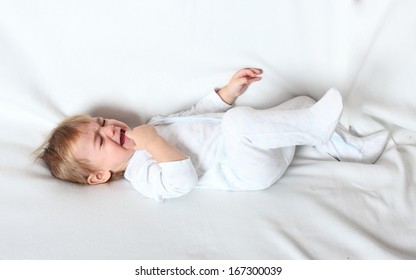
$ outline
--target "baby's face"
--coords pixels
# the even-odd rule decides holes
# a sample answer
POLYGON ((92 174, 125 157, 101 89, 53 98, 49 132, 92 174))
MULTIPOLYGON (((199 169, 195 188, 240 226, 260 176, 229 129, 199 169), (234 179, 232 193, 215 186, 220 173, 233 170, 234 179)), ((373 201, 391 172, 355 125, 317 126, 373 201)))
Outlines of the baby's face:
POLYGON ((125 131, 129 129, 127 125, 122 122, 112 119, 104 119, 100 117, 96 118, 92 118, 90 123, 81 125, 77 128, 80 130, 80 137, 76 142, 72 150, 75 158, 86 160, 98 171, 111 171, 115 172, 125 170, 129 159, 133 155, 135 145, 134 141, 125 136, 125 131))

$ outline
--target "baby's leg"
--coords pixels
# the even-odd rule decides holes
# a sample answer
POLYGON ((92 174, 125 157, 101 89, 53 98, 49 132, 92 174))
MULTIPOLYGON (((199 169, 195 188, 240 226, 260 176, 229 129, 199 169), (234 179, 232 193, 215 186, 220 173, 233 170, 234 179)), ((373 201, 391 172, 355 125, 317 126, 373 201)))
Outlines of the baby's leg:
POLYGON ((279 111, 288 110, 293 110, 306 109, 310 107, 316 103, 317 102, 313 99, 307 96, 298 96, 291 99, 272 108, 266 109, 266 111, 281 110, 279 111))
MULTIPOLYGON (((287 147, 278 149, 268 150, 257 149, 249 144, 241 142, 239 139, 235 139, 235 143, 227 143, 225 150, 226 158, 225 162, 222 161, 221 168, 228 182, 232 185, 234 190, 259 190, 267 188, 277 181, 285 172, 292 161, 295 151, 295 147, 287 147)), ((230 137, 235 138, 233 135, 227 135, 224 137, 230 137)))
POLYGON ((279 110, 279 106, 268 110, 258 110, 248 107, 237 107, 230 110, 224 115, 223 122, 226 129, 235 130, 235 135, 241 135, 249 142, 255 146, 262 149, 273 149, 301 145, 306 145, 313 146, 326 143, 330 138, 334 130, 338 123, 343 107, 340 93, 334 89, 330 89, 319 101, 308 107, 312 102, 306 98, 304 102, 294 102, 300 99, 283 104, 280 108, 293 107, 296 103, 301 109, 279 110))
POLYGON ((381 131, 365 137, 358 137, 353 135, 346 129, 340 125, 338 125, 330 140, 326 143, 315 147, 317 150, 328 153, 333 157, 341 161, 348 162, 368 163, 366 164, 374 163, 379 157, 384 150, 389 138, 389 133, 386 131, 381 131))
POLYGON ((298 97, 272 109, 266 110, 255 110, 248 107, 239 107, 232 109, 225 114, 222 125, 224 150, 227 157, 230 172, 234 178, 240 178, 246 182, 250 182, 252 189, 266 188, 272 184, 281 177, 292 160, 295 145, 315 145, 324 143, 329 140, 338 121, 342 110, 342 101, 339 93, 332 89, 317 103, 306 97, 298 97))
MULTIPOLYGON (((379 158, 385 147, 389 138, 389 134, 388 131, 382 131, 363 137, 356 136, 350 133, 350 131, 338 124, 329 141, 327 143, 314 147, 318 150, 327 153, 340 161, 347 162, 367 163, 368 164, 374 163, 379 158)), ((312 99, 305 96, 299 96, 268 110, 288 110, 306 108, 310 107, 316 102, 312 99)))
MULTIPOLYGON (((234 121, 231 120, 227 123, 223 122, 223 138, 227 143, 228 164, 221 166, 228 180, 233 184, 235 189, 246 190, 257 190, 267 188, 279 179, 284 173, 292 161, 295 151, 295 146, 282 148, 278 149, 268 150, 257 149, 240 140, 241 135, 235 132, 244 130, 241 128, 236 129, 234 121), (231 128, 226 126, 233 126, 231 128)), ((312 98, 305 96, 298 96, 268 110, 288 110, 310 108, 315 102, 312 98)))

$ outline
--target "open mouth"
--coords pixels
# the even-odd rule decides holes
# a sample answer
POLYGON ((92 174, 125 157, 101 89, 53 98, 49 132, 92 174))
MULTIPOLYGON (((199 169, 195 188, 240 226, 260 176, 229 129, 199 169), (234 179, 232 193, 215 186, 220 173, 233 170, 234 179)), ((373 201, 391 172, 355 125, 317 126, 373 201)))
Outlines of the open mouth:
POLYGON ((123 146, 126 140, 125 131, 126 130, 122 129, 120 131, 120 145, 123 146))

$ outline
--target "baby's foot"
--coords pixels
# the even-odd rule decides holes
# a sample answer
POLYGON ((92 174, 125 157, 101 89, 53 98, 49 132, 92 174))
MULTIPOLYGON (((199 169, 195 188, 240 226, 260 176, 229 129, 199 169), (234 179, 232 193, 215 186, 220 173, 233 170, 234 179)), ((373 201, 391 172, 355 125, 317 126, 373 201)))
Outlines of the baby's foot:
POLYGON ((360 138, 361 144, 360 155, 356 157, 351 158, 351 160, 344 159, 344 160, 363 163, 369 163, 367 164, 374 163, 379 158, 381 154, 384 150, 388 140, 389 136, 388 131, 380 131, 380 132, 370 135, 366 137, 360 138))
POLYGON ((338 125, 330 140, 326 144, 315 147, 316 149, 329 154, 340 161, 347 162, 367 163, 368 164, 374 163, 378 159, 385 148, 389 137, 388 131, 383 131, 364 137, 353 136, 349 131, 340 125, 338 125))

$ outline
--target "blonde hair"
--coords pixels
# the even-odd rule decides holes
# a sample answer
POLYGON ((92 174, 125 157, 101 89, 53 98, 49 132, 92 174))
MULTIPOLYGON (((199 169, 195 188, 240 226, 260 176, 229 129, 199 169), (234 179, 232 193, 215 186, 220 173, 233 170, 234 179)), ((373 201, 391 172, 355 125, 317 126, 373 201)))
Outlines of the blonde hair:
MULTIPOLYGON (((87 115, 75 115, 64 120, 54 129, 51 132, 44 144, 39 147, 35 152, 37 159, 43 160, 51 172, 53 176, 59 179, 81 184, 88 184, 88 176, 92 173, 96 171, 87 160, 79 159, 75 158, 72 152, 72 148, 77 140, 79 139, 81 131, 79 130, 79 126, 83 124, 89 124, 93 119, 87 115)), ((112 173, 111 180, 117 179, 123 176, 124 172, 115 172, 117 173, 112 173)))

